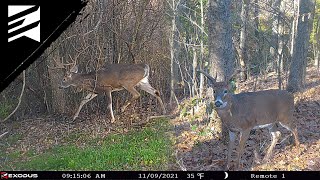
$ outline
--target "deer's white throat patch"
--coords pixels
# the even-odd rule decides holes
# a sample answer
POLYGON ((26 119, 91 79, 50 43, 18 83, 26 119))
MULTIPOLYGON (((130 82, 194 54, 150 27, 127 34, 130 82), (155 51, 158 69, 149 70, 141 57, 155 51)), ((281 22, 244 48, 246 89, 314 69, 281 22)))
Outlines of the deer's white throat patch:
POLYGON ((227 102, 223 102, 223 105, 219 108, 225 108, 227 106, 227 102))

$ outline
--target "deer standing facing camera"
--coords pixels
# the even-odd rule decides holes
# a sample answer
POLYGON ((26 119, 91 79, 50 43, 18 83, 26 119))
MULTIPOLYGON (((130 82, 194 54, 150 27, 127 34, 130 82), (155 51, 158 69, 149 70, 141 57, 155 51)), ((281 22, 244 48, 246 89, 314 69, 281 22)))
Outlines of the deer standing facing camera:
POLYGON ((230 88, 228 81, 222 82, 216 82, 216 78, 214 78, 204 71, 199 70, 199 72, 203 73, 212 83, 214 102, 215 109, 222 121, 225 123, 229 130, 229 143, 226 168, 230 168, 231 155, 236 137, 235 132, 240 132, 239 151, 236 163, 236 168, 239 168, 241 158, 244 148, 245 143, 249 137, 250 131, 253 129, 263 128, 267 127, 268 128, 272 138, 271 144, 263 160, 265 162, 269 159, 280 135, 280 133, 276 128, 276 124, 278 123, 293 133, 295 140, 295 144, 299 145, 297 129, 294 123, 295 117, 293 116, 294 108, 294 96, 285 90, 267 90, 255 92, 247 92, 236 94, 232 94, 229 92, 230 88))

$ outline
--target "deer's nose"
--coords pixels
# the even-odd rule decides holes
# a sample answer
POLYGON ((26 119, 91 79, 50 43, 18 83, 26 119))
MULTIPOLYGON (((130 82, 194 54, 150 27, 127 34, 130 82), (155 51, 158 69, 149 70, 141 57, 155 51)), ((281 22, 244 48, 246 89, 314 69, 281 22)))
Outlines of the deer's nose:
POLYGON ((219 101, 216 101, 215 104, 216 107, 219 107, 223 105, 223 103, 219 101))

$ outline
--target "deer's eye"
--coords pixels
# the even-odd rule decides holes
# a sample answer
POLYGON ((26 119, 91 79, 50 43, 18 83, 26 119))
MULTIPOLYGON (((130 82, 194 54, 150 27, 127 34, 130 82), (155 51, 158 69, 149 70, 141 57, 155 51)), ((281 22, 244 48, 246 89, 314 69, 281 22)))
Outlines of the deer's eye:
POLYGON ((213 91, 214 95, 216 92, 214 89, 213 91))
POLYGON ((227 94, 229 92, 226 90, 224 90, 224 94, 227 94))
POLYGON ((63 78, 63 81, 66 81, 66 78, 63 78))

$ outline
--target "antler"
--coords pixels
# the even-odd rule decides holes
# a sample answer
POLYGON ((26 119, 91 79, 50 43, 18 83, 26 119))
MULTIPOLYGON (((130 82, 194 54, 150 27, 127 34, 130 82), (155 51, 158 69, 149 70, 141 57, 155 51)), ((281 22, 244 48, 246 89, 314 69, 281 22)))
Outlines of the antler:
POLYGON ((128 50, 132 58, 133 62, 135 62, 135 58, 132 52, 132 43, 131 45, 126 41, 124 41, 128 48, 128 50))
POLYGON ((74 57, 73 59, 72 57, 69 53, 69 57, 71 61, 71 63, 65 64, 61 64, 64 66, 69 65, 67 66, 71 66, 70 71, 71 72, 77 72, 78 70, 78 66, 77 64, 79 56, 87 50, 89 46, 86 47, 81 50, 77 50, 74 46, 74 49, 79 53, 75 56, 74 57))
POLYGON ((217 72, 215 77, 214 79, 211 75, 210 75, 202 70, 197 70, 197 72, 199 72, 205 75, 213 84, 216 83, 217 76, 217 72))
POLYGON ((69 55, 71 61, 73 61, 69 64, 71 64, 71 71, 70 69, 71 72, 74 71, 74 68, 77 68, 77 59, 79 55, 76 56, 75 59, 72 58, 70 54, 69 55))
POLYGON ((240 69, 236 69, 230 77, 229 77, 227 82, 228 82, 236 75, 241 71, 240 69))
POLYGON ((48 65, 46 66, 50 69, 66 69, 66 66, 74 65, 74 63, 64 63, 60 62, 63 60, 61 58, 61 61, 59 61, 55 58, 53 58, 53 60, 55 63, 56 64, 52 67, 48 65))

